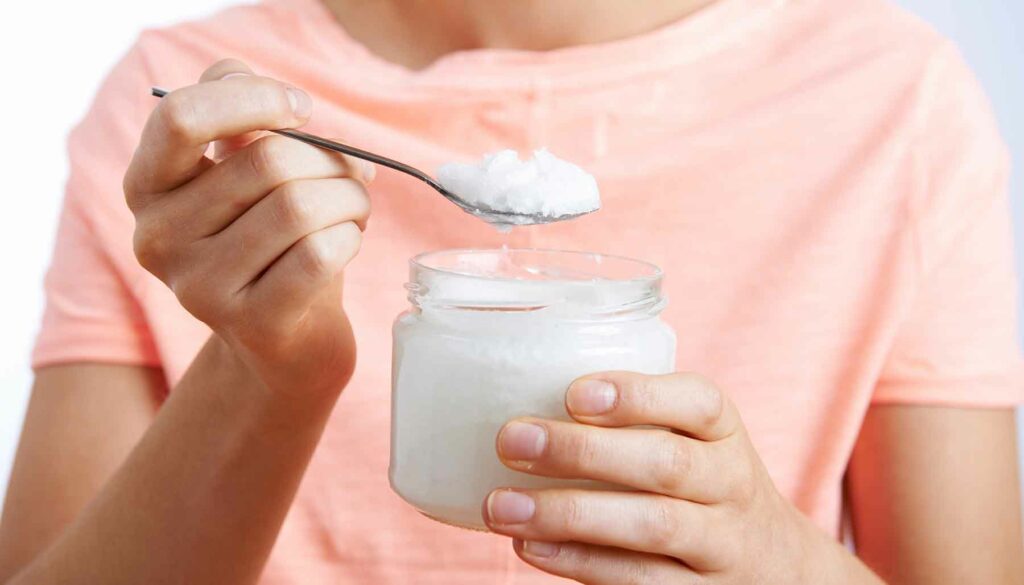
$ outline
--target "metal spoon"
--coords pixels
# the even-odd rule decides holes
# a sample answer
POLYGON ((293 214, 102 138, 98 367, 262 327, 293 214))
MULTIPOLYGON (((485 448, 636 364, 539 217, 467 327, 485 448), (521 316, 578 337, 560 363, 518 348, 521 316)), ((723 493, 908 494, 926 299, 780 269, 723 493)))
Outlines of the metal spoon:
MULTIPOLYGON (((272 132, 324 149, 342 153, 405 173, 425 183, 464 211, 499 227, 509 227, 517 225, 537 225, 573 219, 591 212, 586 212, 556 216, 537 214, 527 214, 495 209, 485 206, 471 204, 445 188, 434 178, 421 170, 389 158, 354 147, 301 131, 290 129, 279 129, 272 132)), ((168 90, 154 86, 151 90, 153 96, 162 98, 168 94, 168 90)))

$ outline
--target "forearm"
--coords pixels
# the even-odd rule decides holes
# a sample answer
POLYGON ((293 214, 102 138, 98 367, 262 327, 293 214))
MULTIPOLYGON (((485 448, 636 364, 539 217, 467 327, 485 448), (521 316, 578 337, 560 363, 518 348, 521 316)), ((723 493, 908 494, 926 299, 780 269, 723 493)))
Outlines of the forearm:
MULTIPOLYGON (((161 100, 149 118, 124 177, 125 200, 136 222, 131 244, 140 266, 168 285, 186 311, 216 332, 116 474, 87 470, 82 476, 96 478, 83 511, 78 505, 47 514, 51 530, 43 544, 57 540, 14 579, 14 583, 250 583, 257 579, 336 399, 355 366, 355 342, 341 302, 343 269, 358 252, 370 205, 365 186, 374 174, 352 159, 279 136, 265 136, 250 142, 245 138, 269 129, 296 128, 309 121, 312 98, 296 87, 258 75, 237 60, 223 60, 205 70, 199 84, 177 89, 161 100), (218 163, 204 156, 214 142, 218 163)), ((25 497, 24 507, 53 505, 53 499, 25 497)), ((33 532, 29 521, 10 529, 12 534, 33 532)))
POLYGON ((1017 435, 1013 408, 992 409, 902 405, 876 405, 869 409, 850 462, 847 480, 853 531, 859 556, 888 581, 902 585, 928 585, 940 583, 983 583, 995 585, 1024 584, 1024 556, 1022 546, 1016 449, 1017 435))
POLYGON ((764 564, 782 571, 769 577, 767 581, 821 585, 884 585, 884 581, 847 547, 833 536, 821 529, 788 500, 776 493, 774 507, 778 511, 772 517, 793 519, 792 530, 785 530, 780 526, 770 529, 760 548, 762 553, 775 561, 764 564), (779 565, 778 559, 790 559, 779 565))
POLYGON ((265 387, 216 336, 207 343, 150 428, 117 473, 56 543, 11 581, 16 584, 55 583, 249 583, 255 581, 267 557, 328 416, 336 394, 311 393, 306 401, 301 392, 291 393, 287 404, 265 387))

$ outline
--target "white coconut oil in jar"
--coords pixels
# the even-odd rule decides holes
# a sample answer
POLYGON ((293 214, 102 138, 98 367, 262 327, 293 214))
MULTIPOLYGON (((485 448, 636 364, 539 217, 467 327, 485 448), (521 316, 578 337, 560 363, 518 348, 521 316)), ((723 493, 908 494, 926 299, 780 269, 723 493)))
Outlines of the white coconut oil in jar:
POLYGON ((397 318, 393 331, 392 424, 390 478, 393 490, 421 512, 440 521, 468 528, 484 529, 480 510, 487 493, 498 487, 534 488, 594 485, 585 481, 543 478, 509 470, 497 458, 495 443, 500 428, 513 417, 530 416, 568 420, 564 405, 566 387, 578 376, 601 371, 624 370, 658 375, 674 371, 675 333, 658 317, 665 303, 661 293, 661 271, 651 264, 619 257, 587 253, 538 250, 455 250, 423 254, 411 260, 410 309, 397 318))

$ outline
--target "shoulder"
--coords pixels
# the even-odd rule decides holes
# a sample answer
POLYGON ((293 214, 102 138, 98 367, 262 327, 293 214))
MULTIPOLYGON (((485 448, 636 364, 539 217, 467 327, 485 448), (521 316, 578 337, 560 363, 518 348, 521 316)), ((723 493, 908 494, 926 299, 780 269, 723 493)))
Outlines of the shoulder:
POLYGON ((774 47, 779 60, 791 59, 808 64, 809 74, 849 73, 870 74, 878 85, 912 87, 926 83, 935 70, 953 65, 967 73, 955 44, 918 16, 887 0, 788 0, 780 10, 774 47))
POLYGON ((204 70, 217 61, 230 57, 246 61, 257 71, 276 56, 287 54, 288 29, 296 25, 288 20, 299 18, 285 0, 269 0, 255 4, 230 7, 200 19, 142 31, 135 41, 101 83, 88 112, 71 136, 73 154, 117 155, 123 158, 130 154, 146 121, 156 102, 149 90, 153 85, 172 89, 196 83, 204 70), (110 149, 95 150, 96 145, 109 145, 110 149), (89 142, 75 152, 76 143, 89 142), (117 153, 105 151, 115 149, 117 153))
POLYGON ((852 105, 868 103, 876 106, 877 113, 891 120, 896 118, 914 128, 917 135, 941 132, 956 124, 962 132, 971 131, 998 143, 998 132, 988 99, 957 45, 919 17, 887 0, 789 0, 780 11, 780 23, 774 45, 775 55, 773 65, 778 71, 795 70, 794 85, 826 81, 838 82, 833 88, 842 88, 840 98, 852 105))
POLYGON ((233 6, 199 19, 187 21, 165 27, 143 30, 128 54, 135 56, 136 65, 144 67, 151 76, 159 77, 162 84, 173 87, 195 83, 202 71, 212 63, 227 57, 237 58, 252 64, 257 71, 265 63, 276 63, 289 54, 290 37, 301 35, 304 13, 289 7, 289 3, 281 1, 269 1, 233 6))
POLYGON ((882 128, 904 123, 909 130, 909 158, 920 176, 910 200, 910 214, 916 218, 925 269, 930 269, 966 230, 992 213, 1005 199, 1010 159, 988 96, 956 44, 915 15, 885 0, 846 0, 840 3, 820 2, 830 6, 819 8, 829 14, 828 25, 819 32, 818 51, 831 50, 860 65, 865 79, 872 82, 859 88, 862 101, 870 94, 877 98, 887 86, 890 90, 887 100, 878 100, 882 128))
POLYGON ((887 49, 927 53, 949 43, 947 39, 923 19, 888 0, 845 0, 841 2, 826 0, 789 0, 781 11, 794 25, 802 25, 808 40, 826 43, 843 43, 849 47, 860 47, 866 49, 887 49))
POLYGON ((124 203, 121 184, 146 122, 158 101, 149 94, 152 86, 174 88, 195 83, 202 71, 214 62, 226 57, 246 58, 261 55, 267 50, 259 43, 276 38, 273 3, 232 7, 201 19, 144 31, 109 72, 100 85, 85 115, 74 127, 68 137, 69 174, 64 201, 65 215, 89 227, 84 237, 93 237, 124 273, 138 272, 130 246, 133 220, 124 203))

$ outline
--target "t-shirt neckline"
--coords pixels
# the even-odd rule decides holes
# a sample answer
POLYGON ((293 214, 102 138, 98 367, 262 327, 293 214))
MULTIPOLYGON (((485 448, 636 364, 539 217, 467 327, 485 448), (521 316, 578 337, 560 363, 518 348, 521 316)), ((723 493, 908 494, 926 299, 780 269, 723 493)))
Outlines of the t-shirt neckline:
POLYGON ((512 89, 530 85, 543 84, 548 87, 600 84, 669 68, 716 53, 738 43, 761 27, 790 0, 718 0, 691 15, 649 32, 618 40, 545 51, 534 51, 511 49, 476 49, 453 52, 440 58, 424 69, 413 70, 382 58, 351 37, 321 0, 263 0, 267 4, 291 13, 299 19, 311 49, 320 52, 326 59, 334 59, 367 82, 372 84, 439 86, 451 89, 512 89))

